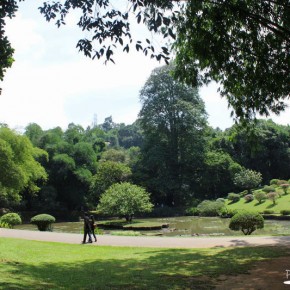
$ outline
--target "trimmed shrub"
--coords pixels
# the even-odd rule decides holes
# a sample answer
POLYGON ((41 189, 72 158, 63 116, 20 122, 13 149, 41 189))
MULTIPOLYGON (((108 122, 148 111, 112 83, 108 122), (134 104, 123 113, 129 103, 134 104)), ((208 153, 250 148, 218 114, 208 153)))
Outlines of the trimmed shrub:
POLYGON ((36 225, 39 231, 50 231, 52 230, 51 225, 55 222, 55 218, 52 216, 48 214, 40 214, 31 218, 31 223, 36 225))
POLYGON ((224 207, 224 203, 220 201, 218 201, 204 200, 204 201, 200 203, 197 207, 200 216, 209 216, 207 217, 219 216, 220 214, 221 209, 224 207))
POLYGON ((275 212, 276 211, 272 210, 267 209, 262 212, 265 214, 274 214, 275 212))
POLYGON ((270 185, 277 185, 279 180, 280 179, 274 179, 270 180, 270 185))
POLYGON ((250 202, 254 200, 254 198, 253 194, 248 194, 244 196, 244 199, 247 201, 245 202, 250 202))
POLYGON ((6 224, 8 224, 9 228, 13 228, 16 225, 18 225, 22 223, 21 217, 16 213, 6 213, 8 214, 4 214, 0 219, 0 222, 6 224))
POLYGON ((235 193, 229 193, 227 197, 228 201, 229 200, 233 203, 238 202, 240 199, 240 195, 235 193))
POLYGON ((290 186, 290 184, 288 183, 284 183, 280 185, 280 186, 284 192, 285 196, 287 193, 287 191, 290 186))
POLYGON ((286 184, 289 182, 286 180, 278 180, 277 185, 280 186, 282 185, 280 184, 286 184))
POLYGON ((3 222, 0 221, 0 228, 11 228, 7 223, 3 222))
POLYGON ((276 202, 276 201, 279 196, 277 193, 278 192, 270 192, 267 194, 267 198, 272 201, 275 206, 276 202))
POLYGON ((245 190, 239 193, 240 196, 244 196, 248 194, 248 190, 245 190))
POLYGON ((290 210, 282 210, 281 209, 280 214, 284 216, 289 215, 290 215, 290 210))
POLYGON ((265 200, 267 199, 267 196, 265 192, 261 190, 256 191, 254 193, 254 197, 259 203, 260 204, 265 200))
POLYGON ((226 201, 226 199, 222 198, 217 198, 216 200, 217 202, 221 202, 225 203, 226 201))
POLYGON ((238 211, 237 209, 231 209, 224 207, 220 210, 220 217, 223 218, 230 218, 234 216, 238 211))
POLYGON ((249 235, 255 231, 257 229, 262 229, 264 226, 264 219, 261 214, 260 214, 256 212, 252 212, 242 211, 243 212, 239 212, 232 217, 230 221, 229 228, 232 230, 236 231, 241 230, 244 234, 245 235, 249 235))
POLYGON ((274 192, 275 192, 275 187, 273 186, 264 186, 264 188, 262 189, 265 193, 274 192))

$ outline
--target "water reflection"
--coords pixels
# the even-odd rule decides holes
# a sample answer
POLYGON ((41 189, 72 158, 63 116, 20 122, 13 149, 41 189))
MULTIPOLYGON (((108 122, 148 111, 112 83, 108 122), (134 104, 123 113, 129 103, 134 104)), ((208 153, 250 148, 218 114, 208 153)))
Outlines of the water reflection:
MULTIPOLYGON (((228 228, 229 223, 229 219, 225 219, 208 217, 187 217, 154 218, 150 219, 146 219, 146 221, 165 223, 169 223, 170 227, 159 231, 141 231, 142 234, 154 235, 175 236, 213 236, 242 235, 240 231, 233 231, 228 228)), ((290 234, 290 221, 272 220, 266 220, 264 229, 257 230, 251 235, 277 235, 290 234)), ((53 224, 53 232, 82 233, 83 226, 82 222, 66 222, 62 223, 57 223, 53 224)), ((37 230, 36 226, 28 224, 15 227, 17 229, 37 230)), ((110 233, 107 229, 104 233, 110 233)))

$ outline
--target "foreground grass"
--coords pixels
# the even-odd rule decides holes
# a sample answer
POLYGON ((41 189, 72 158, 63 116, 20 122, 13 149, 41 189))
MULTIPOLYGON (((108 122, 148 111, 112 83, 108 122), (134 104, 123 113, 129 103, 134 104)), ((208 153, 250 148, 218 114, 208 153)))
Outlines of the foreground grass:
POLYGON ((241 273, 248 273, 255 262, 261 260, 267 260, 272 258, 290 255, 290 250, 276 247, 229 248, 201 249, 164 249, 117 247, 97 247, 85 245, 72 245, 60 243, 41 242, 21 240, 6 238, 0 238, 0 289, 68 289, 72 290, 87 289, 200 289, 214 289, 215 278, 221 275, 235 275, 241 273))

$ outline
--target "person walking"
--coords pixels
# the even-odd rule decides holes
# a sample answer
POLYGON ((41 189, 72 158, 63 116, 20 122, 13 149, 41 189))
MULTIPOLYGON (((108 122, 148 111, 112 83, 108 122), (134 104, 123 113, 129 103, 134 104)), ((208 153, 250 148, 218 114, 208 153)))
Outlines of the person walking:
POLYGON ((92 243, 91 232, 91 225, 89 216, 87 212, 85 212, 84 215, 84 234, 82 243, 84 244, 86 243, 86 239, 88 235, 89 241, 88 239, 88 243, 92 243))
POLYGON ((91 215, 90 218, 90 224, 92 236, 94 237, 95 241, 96 243, 97 241, 97 239, 95 233, 95 220, 93 215, 91 215))

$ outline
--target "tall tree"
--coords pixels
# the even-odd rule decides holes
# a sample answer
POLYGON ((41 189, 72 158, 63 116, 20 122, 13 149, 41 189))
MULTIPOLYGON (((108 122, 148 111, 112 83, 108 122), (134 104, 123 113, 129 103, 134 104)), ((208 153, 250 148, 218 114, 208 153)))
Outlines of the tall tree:
POLYGON ((142 150, 143 156, 142 161, 145 169, 144 173, 148 175, 145 182, 149 188, 149 191, 154 192, 155 201, 162 202, 171 205, 184 204, 187 197, 193 194, 195 182, 199 175, 199 170, 203 161, 205 142, 204 135, 207 122, 206 120, 207 116, 203 102, 198 95, 198 91, 175 80, 171 75, 172 65, 163 67, 154 70, 142 89, 140 93, 142 108, 139 114, 140 119, 140 123, 144 133, 144 145, 142 150))

